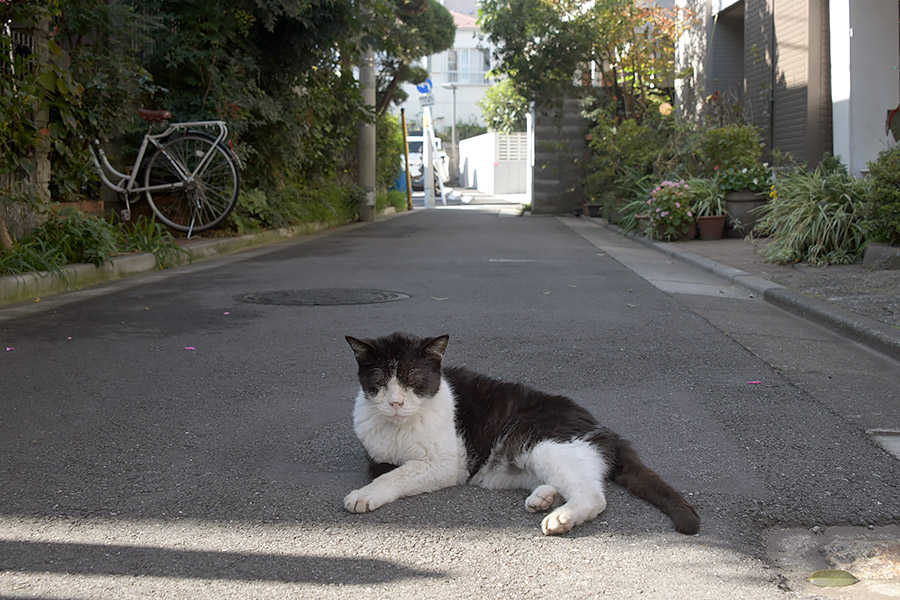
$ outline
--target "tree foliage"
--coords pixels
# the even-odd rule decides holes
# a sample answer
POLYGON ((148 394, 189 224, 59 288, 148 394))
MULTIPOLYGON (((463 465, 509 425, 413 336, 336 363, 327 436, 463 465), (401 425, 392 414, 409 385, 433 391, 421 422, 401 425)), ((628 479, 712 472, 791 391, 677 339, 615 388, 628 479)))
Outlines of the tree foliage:
POLYGON ((527 100, 517 92, 511 80, 507 78, 494 84, 486 90, 484 96, 478 103, 482 110, 484 120, 488 126, 488 130, 506 133, 524 131, 526 124, 526 118, 529 108, 527 100))
POLYGON ((382 33, 375 43, 379 53, 378 98, 376 112, 380 115, 385 113, 393 103, 402 103, 407 96, 399 87, 404 82, 420 83, 426 79, 428 74, 424 68, 413 65, 417 59, 437 53, 452 47, 456 31, 451 13, 436 0, 418 0, 405 2, 401 1, 394 11, 390 11, 382 24, 382 33))
POLYGON ((681 8, 661 8, 645 0, 600 0, 587 4, 572 0, 484 0, 479 21, 483 32, 495 43, 495 71, 509 76, 518 92, 528 100, 551 101, 569 89, 576 82, 589 83, 594 71, 599 71, 601 84, 612 89, 622 117, 645 110, 651 95, 666 94, 674 75, 674 44, 692 17, 681 8))
MULTIPOLYGON (((99 186, 87 160, 87 138, 113 138, 124 156, 133 151, 147 125, 134 117, 134 107, 167 108, 178 121, 222 119, 227 122, 234 146, 244 165, 241 205, 269 218, 264 224, 283 224, 320 211, 297 207, 298 203, 319 202, 317 194, 306 192, 326 183, 353 188, 358 121, 377 117, 363 106, 353 68, 362 46, 374 45, 379 51, 383 85, 379 97, 379 112, 387 109, 401 81, 425 77, 411 65, 413 59, 451 47, 455 30, 450 13, 435 0, 119 0, 47 0, 40 2, 0 2, 0 26, 10 22, 49 22, 50 57, 42 58, 8 52, 10 37, 4 27, 0 33, 0 174, 30 169, 34 149, 49 142, 52 152, 52 194, 55 201, 95 195, 99 186), (34 124, 35 107, 50 111, 47 127, 34 124)), ((320 195, 342 203, 354 201, 356 190, 343 191, 320 195)), ((344 206, 324 212, 345 216, 344 206)), ((10 192, 0 190, 0 199, 12 199, 10 192)))

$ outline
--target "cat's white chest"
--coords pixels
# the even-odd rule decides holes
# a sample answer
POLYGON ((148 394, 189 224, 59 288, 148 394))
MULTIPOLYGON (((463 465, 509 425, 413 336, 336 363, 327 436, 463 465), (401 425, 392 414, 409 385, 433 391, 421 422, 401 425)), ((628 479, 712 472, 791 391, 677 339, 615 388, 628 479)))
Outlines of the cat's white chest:
POLYGON ((456 432, 454 418, 454 402, 449 386, 444 383, 434 397, 428 399, 417 413, 401 422, 393 421, 375 406, 361 390, 357 397, 354 412, 354 429, 370 457, 376 461, 399 465, 412 461, 419 461, 443 464, 458 471, 457 482, 462 484, 468 479, 467 460, 464 441, 456 432))

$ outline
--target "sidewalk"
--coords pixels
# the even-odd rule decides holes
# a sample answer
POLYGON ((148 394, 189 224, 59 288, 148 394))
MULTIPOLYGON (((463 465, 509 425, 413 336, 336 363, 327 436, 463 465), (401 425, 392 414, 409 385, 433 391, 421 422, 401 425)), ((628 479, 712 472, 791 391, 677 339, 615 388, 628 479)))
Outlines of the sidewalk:
MULTIPOLYGON (((877 270, 861 264, 816 267, 809 265, 778 265, 766 263, 757 251, 757 245, 765 244, 765 240, 754 242, 730 238, 711 241, 655 242, 632 234, 631 239, 649 246, 678 260, 694 265, 775 305, 832 329, 900 361, 900 270, 877 270)), ((604 220, 584 217, 600 226, 609 227, 604 220)))

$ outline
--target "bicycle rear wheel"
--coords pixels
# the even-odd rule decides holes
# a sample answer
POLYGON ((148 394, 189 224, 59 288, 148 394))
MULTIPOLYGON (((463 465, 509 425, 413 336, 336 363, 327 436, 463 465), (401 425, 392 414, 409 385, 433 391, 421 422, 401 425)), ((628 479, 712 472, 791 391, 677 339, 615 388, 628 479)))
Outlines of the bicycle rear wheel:
POLYGON ((189 132, 169 139, 149 158, 145 173, 145 185, 149 187, 185 182, 183 186, 173 189, 151 190, 145 191, 147 200, 158 219, 166 225, 176 230, 190 233, 203 231, 220 225, 230 213, 237 202, 240 182, 237 159, 228 148, 203 132, 189 132), (206 166, 191 179, 190 175, 196 170, 208 153, 212 153, 206 166))

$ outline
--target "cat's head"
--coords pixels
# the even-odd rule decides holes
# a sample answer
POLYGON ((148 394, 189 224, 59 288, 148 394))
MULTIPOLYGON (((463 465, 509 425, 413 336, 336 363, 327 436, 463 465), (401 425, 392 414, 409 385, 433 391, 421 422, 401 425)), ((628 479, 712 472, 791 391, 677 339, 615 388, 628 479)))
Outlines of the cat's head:
POLYGON ((448 335, 431 338, 420 338, 400 333, 373 339, 358 339, 347 335, 346 339, 354 351, 359 368, 358 373, 360 384, 366 397, 377 411, 392 421, 402 422, 420 411, 437 392, 440 386, 442 358, 449 340, 448 335))

